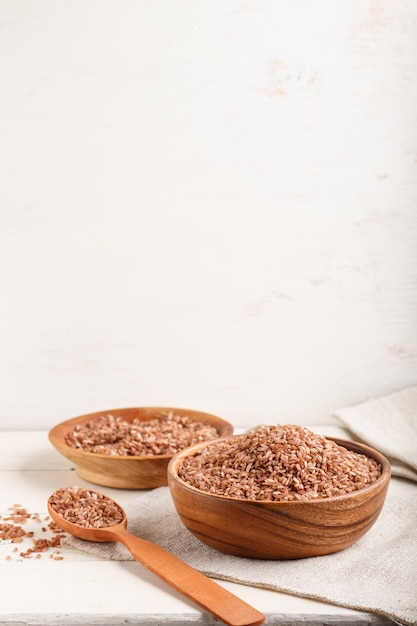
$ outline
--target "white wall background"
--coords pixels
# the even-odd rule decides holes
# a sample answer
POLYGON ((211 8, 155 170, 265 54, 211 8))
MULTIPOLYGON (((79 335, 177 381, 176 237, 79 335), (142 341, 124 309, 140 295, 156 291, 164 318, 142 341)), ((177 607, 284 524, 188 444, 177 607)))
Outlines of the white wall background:
POLYGON ((7 429, 44 428, 81 413, 125 406, 160 405, 191 408, 216 413, 243 427, 267 421, 325 423, 334 410, 417 382, 417 4, 409 0, 0 0, 0 428, 7 429))

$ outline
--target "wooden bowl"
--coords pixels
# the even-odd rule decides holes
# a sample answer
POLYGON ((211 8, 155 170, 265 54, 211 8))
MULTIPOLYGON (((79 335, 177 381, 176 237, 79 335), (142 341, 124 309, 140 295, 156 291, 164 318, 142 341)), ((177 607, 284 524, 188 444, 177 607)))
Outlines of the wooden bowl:
POLYGON ((172 412, 179 416, 187 416, 191 419, 214 427, 217 431, 219 437, 233 435, 233 425, 221 418, 207 413, 187 409, 160 407, 138 407, 134 408, 112 409, 84 415, 67 420, 53 427, 49 433, 49 439, 53 446, 64 456, 74 463, 79 476, 89 482, 108 487, 132 489, 147 489, 167 485, 167 470, 168 464, 173 454, 138 456, 116 456, 105 454, 93 453, 69 446, 66 442, 67 435, 72 432, 75 426, 84 424, 95 418, 105 415, 119 416, 128 421, 135 419, 146 421, 152 420, 157 414, 172 412))
POLYGON ((172 498, 179 517, 190 532, 202 542, 222 552, 237 556, 262 559, 296 559, 329 554, 342 550, 355 542, 367 532, 375 522, 383 506, 390 479, 390 464, 384 456, 370 447, 355 442, 327 437, 343 447, 375 459, 382 467, 382 474, 373 484, 346 495, 302 501, 265 501, 243 500, 204 492, 190 485, 179 477, 178 469, 186 456, 198 453, 210 443, 199 444, 175 454, 168 467, 168 482, 172 498))

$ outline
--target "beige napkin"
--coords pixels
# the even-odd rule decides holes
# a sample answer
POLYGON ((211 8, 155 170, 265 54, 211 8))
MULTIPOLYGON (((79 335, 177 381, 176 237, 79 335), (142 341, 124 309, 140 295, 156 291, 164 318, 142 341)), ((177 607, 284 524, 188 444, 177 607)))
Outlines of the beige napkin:
MULTIPOLYGON (((288 561, 272 561, 248 559, 223 554, 202 544, 187 531, 178 518, 167 487, 139 493, 126 508, 131 532, 162 546, 207 575, 216 578, 320 600, 342 606, 385 616, 402 625, 417 626, 417 487, 416 456, 417 434, 417 387, 392 396, 336 412, 334 419, 348 427, 347 439, 352 431, 370 445, 379 449, 398 463, 400 472, 392 478, 384 507, 376 523, 364 537, 348 549, 328 556, 288 561), (404 469, 414 480, 394 477, 404 475, 404 469)), ((69 537, 66 545, 107 559, 128 560, 133 559, 121 544, 92 544, 69 537)))
POLYGON ((341 422, 348 431, 351 439, 370 444, 384 454, 390 461, 393 475, 408 478, 417 482, 417 385, 391 394, 379 399, 371 399, 360 405, 339 410, 334 413, 334 417, 341 422))

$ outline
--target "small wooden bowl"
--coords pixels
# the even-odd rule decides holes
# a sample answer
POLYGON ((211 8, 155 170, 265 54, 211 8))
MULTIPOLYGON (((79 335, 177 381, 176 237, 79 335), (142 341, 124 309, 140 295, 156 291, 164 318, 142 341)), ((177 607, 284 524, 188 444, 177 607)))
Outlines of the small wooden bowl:
POLYGON ((262 559, 296 559, 330 554, 341 550, 353 544, 369 530, 375 522, 384 504, 390 478, 390 466, 388 460, 376 450, 359 443, 327 437, 345 448, 375 459, 382 467, 382 474, 373 484, 346 495, 303 501, 264 501, 242 500, 204 492, 184 482, 178 475, 178 469, 185 457, 199 452, 211 442, 199 444, 175 454, 168 467, 168 482, 172 498, 179 517, 191 533, 202 542, 222 552, 237 556, 262 559))
POLYGON ((167 485, 167 468, 173 454, 138 456, 116 456, 105 454, 93 453, 69 446, 66 442, 67 435, 72 432, 75 426, 83 424, 95 418, 109 414, 119 416, 128 421, 135 419, 146 421, 152 420, 157 414, 172 412, 179 416, 187 416, 191 419, 214 427, 217 431, 219 437, 226 437, 233 434, 233 425, 223 419, 210 414, 187 409, 160 407, 139 407, 135 408, 111 409, 80 416, 70 419, 58 424, 49 431, 49 439, 53 446, 64 456, 74 463, 79 476, 89 482, 108 487, 132 489, 147 489, 167 485))

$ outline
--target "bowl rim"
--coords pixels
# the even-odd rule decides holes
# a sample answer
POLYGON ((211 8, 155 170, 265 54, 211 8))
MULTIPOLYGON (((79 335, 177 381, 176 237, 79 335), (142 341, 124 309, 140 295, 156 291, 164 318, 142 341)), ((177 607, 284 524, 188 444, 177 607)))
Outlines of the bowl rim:
MULTIPOLYGON (((65 440, 65 435, 69 433, 75 425, 90 421, 96 418, 112 413, 140 410, 155 411, 165 411, 180 412, 184 416, 189 413, 191 418, 198 422, 197 415, 203 415, 209 418, 215 418, 216 422, 230 428, 232 432, 232 434, 225 437, 233 436, 233 428, 233 424, 225 419, 216 415, 202 411, 177 407, 157 406, 136 406, 132 407, 127 407, 107 409, 77 416, 62 421, 53 426, 48 433, 48 437, 53 446, 59 444, 60 448, 68 450, 73 455, 87 458, 97 458, 110 461, 115 461, 162 460, 171 459, 175 453, 170 453, 155 455, 113 455, 109 454, 92 452, 68 445, 65 440)), ((134 416, 124 418, 133 420, 134 416)), ((209 440, 214 441, 219 439, 209 440)))
POLYGON ((243 433, 219 438, 215 440, 199 443, 179 451, 173 456, 168 465, 167 471, 169 487, 171 481, 176 481, 182 486, 195 494, 209 498, 222 500, 232 503, 256 506, 280 505, 297 506, 304 505, 317 506, 323 503, 330 503, 353 498, 359 494, 372 491, 381 486, 388 485, 391 477, 391 467, 390 463, 384 454, 364 443, 338 437, 324 435, 325 438, 345 447, 343 444, 354 447, 361 448, 359 454, 363 454, 377 461, 381 466, 381 474, 374 482, 354 491, 344 494, 324 498, 320 497, 303 500, 263 500, 236 498, 220 494, 215 494, 201 490, 183 480, 178 474, 178 469, 181 459, 187 456, 194 456, 200 450, 216 443, 227 440, 236 438, 245 433, 243 433))

